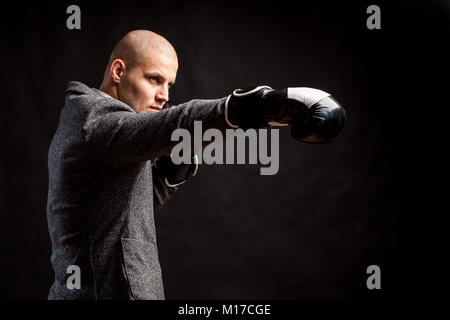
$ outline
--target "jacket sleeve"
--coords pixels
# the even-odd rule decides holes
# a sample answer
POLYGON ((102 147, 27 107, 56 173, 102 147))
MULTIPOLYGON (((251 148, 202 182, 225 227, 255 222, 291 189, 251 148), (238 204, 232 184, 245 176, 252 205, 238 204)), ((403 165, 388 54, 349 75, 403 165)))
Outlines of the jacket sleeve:
POLYGON ((165 182, 165 178, 159 171, 156 167, 152 166, 153 188, 153 198, 154 212, 156 213, 172 196, 178 189, 180 187, 169 187, 165 182))
POLYGON ((148 113, 137 113, 124 103, 117 103, 113 100, 105 98, 96 102, 90 109, 88 118, 84 125, 85 139, 91 146, 104 153, 107 160, 117 163, 131 163, 154 159, 159 156, 168 154, 179 141, 171 141, 172 131, 181 128, 187 129, 194 137, 194 121, 202 121, 202 129, 216 128, 224 132, 229 127, 225 121, 224 110, 225 98, 210 100, 194 100, 156 112, 148 113))
POLYGON ((154 160, 152 166, 153 186, 155 211, 166 202, 177 189, 177 188, 183 184, 192 176, 196 175, 198 168, 198 160, 195 155, 191 159, 191 164, 174 164, 169 156, 163 156, 154 160))

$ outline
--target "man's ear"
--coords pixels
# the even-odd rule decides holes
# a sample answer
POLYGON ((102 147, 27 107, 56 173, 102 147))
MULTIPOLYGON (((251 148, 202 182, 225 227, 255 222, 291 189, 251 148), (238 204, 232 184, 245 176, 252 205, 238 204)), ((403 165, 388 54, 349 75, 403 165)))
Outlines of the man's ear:
POLYGON ((111 64, 110 71, 112 80, 116 83, 119 83, 124 73, 125 69, 125 63, 120 59, 115 59, 111 64))

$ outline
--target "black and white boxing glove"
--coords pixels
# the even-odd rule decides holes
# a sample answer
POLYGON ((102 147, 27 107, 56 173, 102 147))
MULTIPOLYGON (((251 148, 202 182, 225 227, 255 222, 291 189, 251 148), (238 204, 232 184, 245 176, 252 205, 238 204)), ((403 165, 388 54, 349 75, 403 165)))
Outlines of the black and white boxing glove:
POLYGON ((153 166, 158 170, 158 174, 162 175, 165 179, 165 182, 168 187, 176 187, 186 182, 187 179, 191 176, 195 176, 198 170, 198 157, 194 154, 191 161, 191 164, 174 164, 170 156, 166 155, 158 157, 157 159, 153 161, 153 166))
POLYGON ((296 140, 311 143, 322 143, 332 141, 343 131, 346 121, 346 113, 340 104, 329 94, 321 90, 304 87, 297 87, 278 89, 273 89, 267 86, 260 86, 255 88, 237 89, 227 98, 225 105, 225 119, 229 126, 243 129, 273 126, 291 126, 291 134, 296 140))

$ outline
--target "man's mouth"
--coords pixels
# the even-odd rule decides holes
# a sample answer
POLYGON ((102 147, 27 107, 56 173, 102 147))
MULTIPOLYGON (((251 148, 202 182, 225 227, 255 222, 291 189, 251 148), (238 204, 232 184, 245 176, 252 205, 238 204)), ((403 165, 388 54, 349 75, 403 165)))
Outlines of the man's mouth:
POLYGON ((154 111, 158 111, 162 110, 162 107, 160 106, 150 106, 149 108, 154 111))

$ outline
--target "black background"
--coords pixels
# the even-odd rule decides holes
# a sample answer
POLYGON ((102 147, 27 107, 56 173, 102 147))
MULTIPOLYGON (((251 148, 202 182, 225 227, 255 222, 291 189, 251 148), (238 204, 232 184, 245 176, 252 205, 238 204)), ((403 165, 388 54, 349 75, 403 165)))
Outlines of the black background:
POLYGON ((273 87, 306 86, 329 91, 346 109, 349 123, 340 139, 328 145, 301 144, 291 139, 288 127, 280 130, 280 167, 277 176, 260 176, 258 165, 202 165, 198 175, 185 184, 156 217, 159 252, 167 299, 318 299, 428 296, 435 294, 427 288, 444 274, 438 261, 441 253, 432 241, 441 214, 433 197, 437 167, 444 146, 436 142, 444 128, 438 124, 448 103, 443 100, 444 93, 435 83, 448 86, 448 74, 443 64, 448 40, 448 1, 405 1, 315 2, 281 0, 272 2, 250 1, 180 1, 36 2, 32 4, 14 3, 2 12, 2 111, 1 223, 2 231, 0 296, 7 299, 46 299, 53 276, 49 260, 51 251, 45 212, 48 183, 47 172, 47 150, 56 128, 68 80, 78 80, 98 89, 112 48, 124 34, 134 29, 150 29, 166 37, 177 50, 180 65, 176 85, 171 92, 172 100, 181 102, 196 98, 218 98, 228 95, 235 88, 265 84, 273 87), (66 9, 72 3, 81 7, 81 30, 68 30, 66 9), (368 30, 366 9, 372 3, 381 7, 381 30, 368 30), (368 290, 366 268, 373 263, 381 268, 381 290, 368 290))

